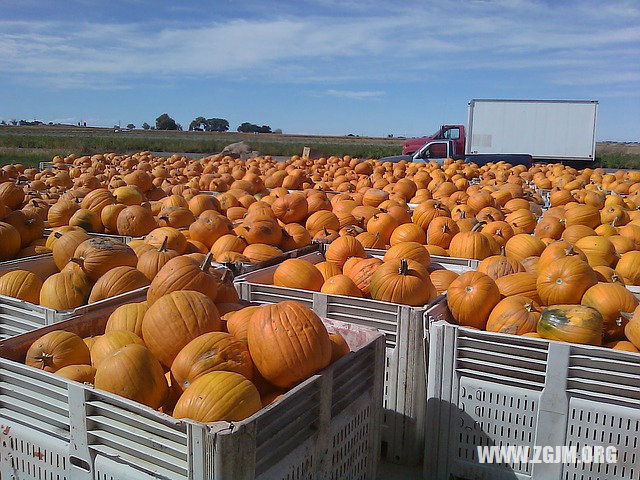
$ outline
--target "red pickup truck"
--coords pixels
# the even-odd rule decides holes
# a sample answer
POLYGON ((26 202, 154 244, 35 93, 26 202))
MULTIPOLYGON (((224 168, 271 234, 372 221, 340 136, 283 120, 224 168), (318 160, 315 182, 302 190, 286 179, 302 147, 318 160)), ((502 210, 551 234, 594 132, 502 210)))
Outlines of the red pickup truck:
MULTIPOLYGON (((454 144, 454 153, 461 155, 465 153, 465 129, 464 125, 443 125, 436 133, 431 136, 407 139, 403 145, 403 155, 409 155, 415 152, 428 142, 435 140, 452 140, 454 144)), ((445 146, 444 145, 434 145, 433 148, 443 148, 440 156, 444 157, 445 153, 445 146)), ((439 152, 433 152, 436 154, 439 152)))

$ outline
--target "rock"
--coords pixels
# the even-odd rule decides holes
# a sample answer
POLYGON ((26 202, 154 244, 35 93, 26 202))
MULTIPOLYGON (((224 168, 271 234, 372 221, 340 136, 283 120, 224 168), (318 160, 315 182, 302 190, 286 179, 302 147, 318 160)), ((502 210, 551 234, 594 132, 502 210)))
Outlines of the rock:
POLYGON ((245 159, 261 155, 261 153, 253 150, 247 142, 242 141, 228 145, 222 150, 221 155, 229 155, 233 157, 239 157, 245 159))

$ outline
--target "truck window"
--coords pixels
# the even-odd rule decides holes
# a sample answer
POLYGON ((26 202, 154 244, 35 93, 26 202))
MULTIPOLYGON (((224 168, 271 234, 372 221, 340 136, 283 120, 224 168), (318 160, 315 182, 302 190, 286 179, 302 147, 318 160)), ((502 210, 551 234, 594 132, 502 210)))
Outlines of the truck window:
POLYGON ((460 132, 459 128, 452 128, 447 130, 444 134, 444 138, 447 139, 456 140, 460 138, 460 132))

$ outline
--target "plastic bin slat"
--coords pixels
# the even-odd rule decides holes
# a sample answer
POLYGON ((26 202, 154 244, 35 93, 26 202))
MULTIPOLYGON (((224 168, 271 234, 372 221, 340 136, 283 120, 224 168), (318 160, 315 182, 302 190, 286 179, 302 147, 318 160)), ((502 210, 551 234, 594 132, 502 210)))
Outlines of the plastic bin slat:
MULTIPOLYGON (((26 395, 9 395, 2 393, 0 396, 0 408, 2 412, 7 412, 7 417, 11 417, 11 412, 16 412, 30 419, 38 421, 47 426, 45 430, 54 427, 65 430, 69 430, 69 418, 64 409, 58 408, 49 408, 43 407, 42 400, 36 400, 26 395)), ((3 393, 6 390, 2 389, 3 393)))
POLYGON ((635 374, 609 370, 599 369, 592 369, 581 367, 570 367, 568 371, 568 380, 571 381, 599 382, 610 385, 613 388, 637 387, 640 383, 640 368, 638 368, 635 374))
POLYGON ((100 423, 104 422, 108 425, 117 425, 123 428, 136 429, 161 438, 186 446, 186 429, 183 424, 171 425, 165 425, 154 419, 111 405, 104 401, 94 400, 87 402, 88 410, 88 418, 100 423))
POLYGON ((183 435, 182 442, 177 442, 163 436, 154 434, 146 429, 132 428, 128 425, 115 421, 107 417, 93 415, 87 418, 88 429, 92 434, 99 435, 101 431, 120 437, 129 437, 150 448, 157 448, 164 450, 176 452, 173 456, 181 455, 185 460, 188 453, 188 449, 186 443, 186 436, 183 435))
POLYGON ((515 355, 491 351, 484 351, 477 348, 459 347, 458 360, 461 362, 466 362, 470 364, 476 362, 483 364, 493 364, 497 367, 502 365, 523 371, 532 371, 544 374, 546 370, 546 365, 544 361, 528 358, 519 357, 515 355))
POLYGON ((125 450, 120 446, 117 441, 122 439, 118 438, 114 440, 110 439, 106 433, 99 438, 103 443, 96 445, 92 445, 91 449, 100 454, 123 461, 131 462, 135 466, 141 467, 147 470, 158 472, 158 478, 188 478, 188 466, 186 462, 182 463, 155 450, 146 448, 139 448, 134 444, 130 444, 125 450))
POLYGON ((61 408, 68 411, 67 392, 65 388, 55 384, 49 384, 33 377, 26 377, 20 372, 12 372, 3 368, 0 372, 0 391, 4 390, 13 389, 26 395, 41 395, 49 402, 59 403, 61 408))
MULTIPOLYGON (((269 443, 271 438, 276 436, 280 436, 283 431, 290 427, 296 430, 306 430, 317 421, 319 409, 319 402, 317 398, 311 398, 306 402, 302 402, 302 406, 294 406, 289 404, 286 408, 286 413, 287 423, 283 425, 283 417, 277 409, 271 412, 263 419, 258 423, 259 428, 256 439, 258 447, 265 443, 269 443)), ((284 436, 285 441, 288 437, 284 436)))

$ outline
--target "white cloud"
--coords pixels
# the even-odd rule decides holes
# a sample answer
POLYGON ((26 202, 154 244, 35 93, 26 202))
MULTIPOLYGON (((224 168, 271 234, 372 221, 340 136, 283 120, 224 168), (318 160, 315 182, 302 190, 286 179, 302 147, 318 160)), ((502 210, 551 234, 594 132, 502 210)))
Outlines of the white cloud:
POLYGON ((329 89, 326 93, 331 96, 347 98, 362 100, 362 99, 375 98, 385 95, 383 91, 361 91, 339 90, 329 89))

